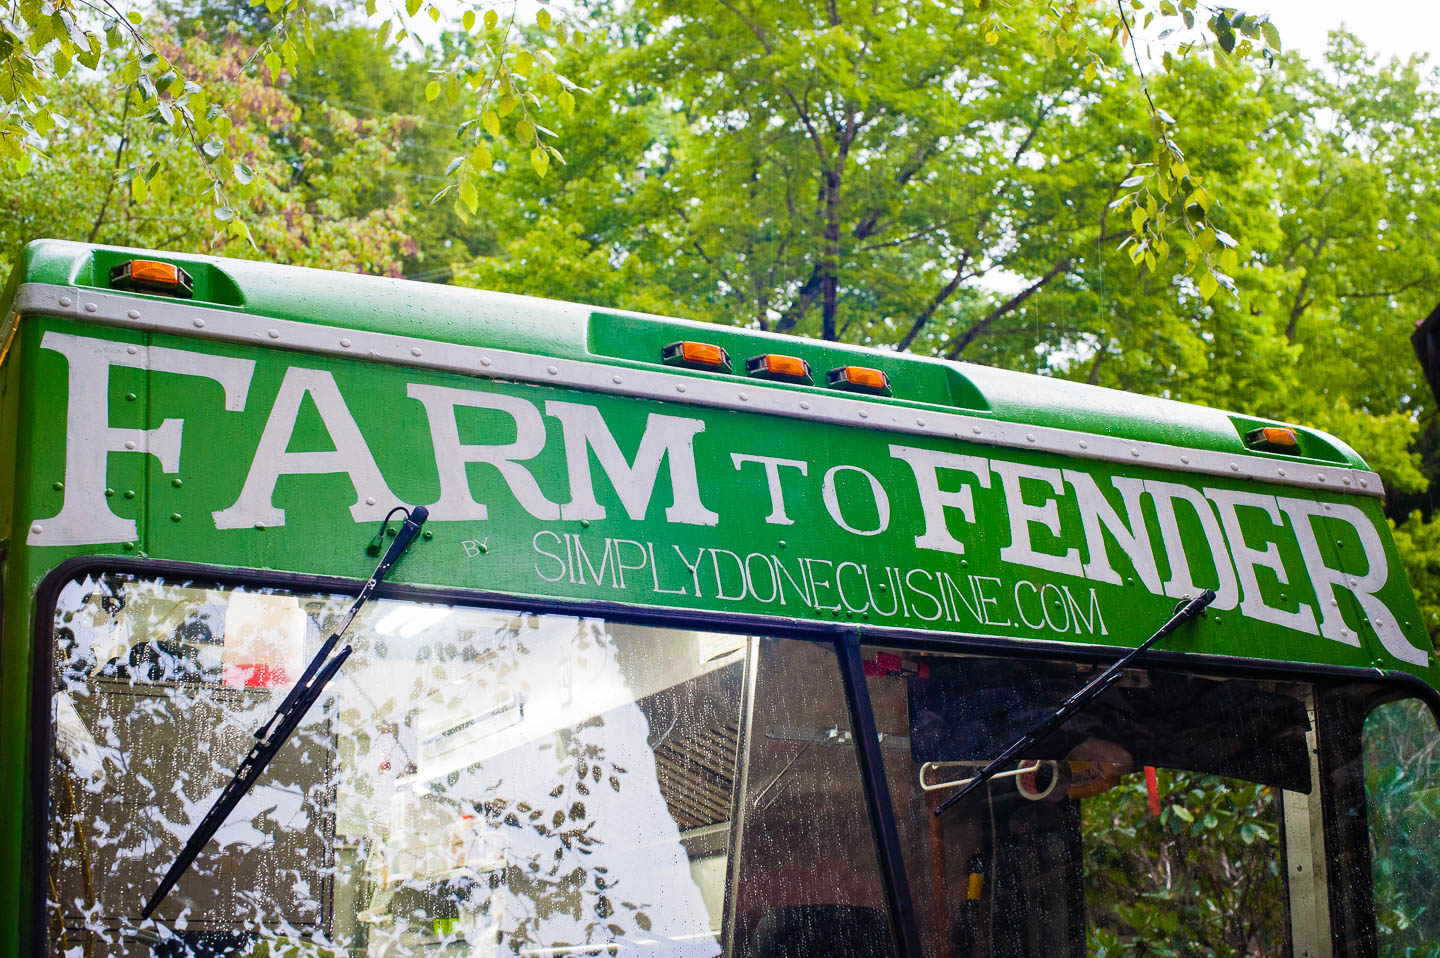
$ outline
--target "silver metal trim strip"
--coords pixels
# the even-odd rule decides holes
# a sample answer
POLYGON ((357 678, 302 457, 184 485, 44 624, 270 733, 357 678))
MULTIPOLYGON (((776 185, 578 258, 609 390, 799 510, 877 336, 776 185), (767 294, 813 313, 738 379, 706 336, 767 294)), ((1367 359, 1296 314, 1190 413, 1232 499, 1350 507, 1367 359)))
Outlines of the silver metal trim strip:
POLYGON ((904 434, 1050 452, 1076 458, 1143 465, 1164 470, 1240 478, 1293 487, 1384 497, 1380 476, 1364 470, 1134 441, 1105 435, 999 421, 981 416, 899 406, 841 395, 827 396, 775 388, 752 380, 719 381, 696 376, 545 357, 531 354, 278 319, 173 301, 157 301, 94 290, 31 282, 20 286, 11 312, 38 313, 189 337, 271 347, 522 382, 545 383, 612 394, 752 412, 904 434))

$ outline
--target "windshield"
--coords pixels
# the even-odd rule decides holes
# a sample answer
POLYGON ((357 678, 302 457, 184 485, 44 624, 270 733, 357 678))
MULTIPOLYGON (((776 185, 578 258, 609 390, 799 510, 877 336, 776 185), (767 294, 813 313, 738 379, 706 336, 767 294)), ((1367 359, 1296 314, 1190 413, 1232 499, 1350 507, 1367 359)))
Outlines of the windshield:
POLYGON ((139 909, 274 707, 349 598, 227 589, 105 575, 68 583, 57 604, 49 888, 52 945, 81 955, 554 955, 611 953, 612 948, 680 955, 825 951, 826 936, 842 934, 865 954, 889 953, 890 935, 835 655, 822 644, 611 623, 596 619, 386 600, 367 605, 348 633, 356 648, 337 680, 150 921, 139 922, 139 909), (817 848, 844 848, 848 865, 843 879, 817 848), (795 744, 796 729, 826 730, 824 743, 795 744))
MULTIPOLYGON (((574 955, 885 956, 897 949, 838 656, 831 643, 621 623, 604 619, 387 599, 366 606, 347 635, 356 651, 301 727, 149 922, 140 907, 350 598, 107 574, 79 577, 61 588, 56 609, 46 934, 55 952, 92 958, 574 955)), ((1119 682, 989 783, 938 817, 937 805, 1091 679, 1101 666, 1053 659, 863 647, 865 685, 876 725, 905 884, 927 957, 1351 954, 1429 954, 1384 944, 1424 940, 1434 920, 1432 827, 1435 727, 1430 712, 1374 683, 1325 686, 1154 668, 1126 670, 1119 682)))

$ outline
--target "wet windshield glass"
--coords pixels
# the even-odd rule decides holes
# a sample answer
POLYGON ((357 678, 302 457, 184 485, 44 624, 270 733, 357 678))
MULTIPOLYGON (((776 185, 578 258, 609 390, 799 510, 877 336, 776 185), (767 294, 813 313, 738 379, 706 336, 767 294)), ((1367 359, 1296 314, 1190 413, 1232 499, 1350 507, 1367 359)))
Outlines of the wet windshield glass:
POLYGON ((1038 724, 1101 668, 1073 663, 866 650, 866 668, 910 883, 927 954, 949 958, 1102 954, 1288 955, 1300 922, 1308 935, 1323 934, 1323 888, 1309 881, 1311 814, 1318 816, 1319 792, 1314 786, 1307 686, 1137 669, 1025 754, 1020 762, 937 818, 932 810, 1005 747, 1038 724), (1287 850, 1291 867, 1303 866, 1286 886, 1287 850), (1287 842, 1286 822, 1306 840, 1287 842))
POLYGON ((175 955, 567 955, 639 950, 674 955, 815 953, 889 953, 890 934, 835 654, 824 645, 387 599, 368 605, 349 633, 356 652, 292 739, 163 904, 157 921, 139 922, 139 909, 278 701, 350 600, 346 597, 235 590, 107 575, 78 579, 62 589, 56 612, 48 932, 54 950, 88 956, 175 955), (845 879, 835 877, 835 848, 845 849, 845 879))

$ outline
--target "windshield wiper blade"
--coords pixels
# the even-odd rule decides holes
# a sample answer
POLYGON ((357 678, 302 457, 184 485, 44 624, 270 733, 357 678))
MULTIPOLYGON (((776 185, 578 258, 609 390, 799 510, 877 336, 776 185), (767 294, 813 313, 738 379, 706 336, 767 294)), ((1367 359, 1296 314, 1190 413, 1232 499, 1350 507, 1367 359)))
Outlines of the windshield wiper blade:
POLYGON ((935 808, 934 814, 938 816, 964 799, 966 795, 985 784, 1002 768, 1021 753, 1054 732, 1072 716, 1104 692, 1119 679, 1123 671, 1133 659, 1176 630, 1179 626, 1200 615, 1216 597, 1216 592, 1207 589, 1195 598, 1184 601, 1165 624, 1154 634, 1114 663, 1070 697, 1053 713, 1005 749, 962 788, 935 808))
POLYGON ((332 657, 331 653, 356 616, 407 549, 428 517, 428 510, 422 505, 407 511, 402 507, 392 510, 381 525, 377 541, 381 541, 391 516, 398 512, 405 513, 406 518, 372 575, 366 582, 338 626, 323 643, 275 712, 254 734, 257 740, 217 799, 190 836, 142 910, 142 920, 149 918, 284 745, 351 653, 353 648, 348 644, 332 657))

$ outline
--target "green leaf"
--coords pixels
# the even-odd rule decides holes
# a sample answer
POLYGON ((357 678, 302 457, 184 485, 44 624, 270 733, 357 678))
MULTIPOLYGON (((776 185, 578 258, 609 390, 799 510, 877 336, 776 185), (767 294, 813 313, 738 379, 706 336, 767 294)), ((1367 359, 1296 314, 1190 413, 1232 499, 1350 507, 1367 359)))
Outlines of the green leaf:
POLYGON ((243 185, 247 185, 252 182, 254 175, 254 171, 244 163, 236 162, 233 169, 233 174, 236 180, 243 185))
POLYGON ((1271 21, 1265 20, 1260 23, 1260 28, 1266 44, 1273 50, 1278 52, 1282 50, 1280 35, 1278 30, 1271 21))
POLYGON ((1197 283, 1198 289, 1203 299, 1209 301, 1218 289, 1218 282, 1214 276, 1207 270, 1200 277, 1197 283))
POLYGON ((224 144, 218 140, 212 139, 202 144, 201 150, 206 157, 213 160, 220 156, 224 151, 224 144))
POLYGON ((528 143, 534 140, 536 135, 534 125, 527 120, 523 119, 516 123, 515 130, 516 139, 523 144, 528 143))
POLYGON ((425 89, 425 98, 427 102, 432 102, 440 96, 441 88, 439 82, 431 80, 427 85, 425 89))
POLYGON ((492 110, 486 110, 481 116, 481 124, 485 131, 492 137, 498 137, 500 134, 500 119, 496 112, 492 110))
POLYGON ((1194 816, 1190 811, 1179 805, 1172 805, 1173 813, 1178 817, 1187 823, 1193 823, 1195 820, 1194 816))
POLYGON ((493 166, 493 156, 489 147, 484 143, 479 143, 471 150, 470 159, 472 167, 478 171, 482 172, 490 170, 493 166))
POLYGON ((214 218, 223 222, 231 220, 234 216, 233 210, 224 206, 214 208, 213 212, 214 218))
POLYGON ((567 90, 562 90, 557 97, 558 104, 563 114, 567 117, 572 116, 575 106, 575 97, 567 90))
POLYGON ((537 175, 543 178, 548 172, 550 160, 548 154, 544 149, 537 148, 530 151, 530 159, 531 164, 537 175))
POLYGON ((485 12, 483 20, 486 29, 494 29, 498 23, 498 14, 493 8, 485 12))
POLYGON ((478 205, 479 201, 478 192, 474 184, 468 178, 459 182, 459 197, 472 215, 478 211, 478 205))
POLYGON ((512 64, 513 71, 521 76, 528 77, 533 69, 534 61, 533 55, 528 51, 521 50, 515 57, 512 64))
POLYGON ((405 8, 409 16, 414 17, 419 11, 422 5, 423 0, 406 0, 405 8))
POLYGON ((1147 210, 1138 204, 1132 212, 1131 220, 1133 228, 1136 233, 1142 232, 1148 217, 1147 210))
POLYGON ((505 117, 515 110, 519 102, 515 96, 507 93, 503 95, 497 100, 496 107, 499 117, 505 117))
POLYGON ((541 8, 536 15, 536 21, 541 30, 548 30, 551 24, 552 20, 551 16, 548 10, 541 8))
POLYGON ((468 32, 474 28, 477 18, 474 10, 466 10, 462 17, 462 25, 464 30, 468 32))

